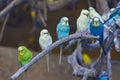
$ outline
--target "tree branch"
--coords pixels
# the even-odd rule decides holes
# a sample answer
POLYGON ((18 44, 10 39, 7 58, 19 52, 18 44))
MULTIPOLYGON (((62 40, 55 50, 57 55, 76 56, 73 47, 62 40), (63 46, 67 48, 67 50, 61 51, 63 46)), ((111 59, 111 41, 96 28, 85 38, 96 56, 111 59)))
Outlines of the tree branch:
POLYGON ((19 76, 26 70, 40 59, 47 54, 49 53, 47 52, 49 52, 53 49, 60 45, 61 44, 62 44, 73 39, 81 38, 85 39, 92 38, 97 38, 97 37, 84 33, 75 33, 77 34, 72 34, 69 36, 59 40, 55 42, 51 45, 46 48, 46 49, 41 52, 36 56, 27 64, 20 68, 16 73, 11 76, 11 80, 17 80, 15 79, 19 76))
POLYGON ((112 80, 112 69, 111 65, 112 67, 111 62, 111 51, 109 51, 107 57, 107 62, 108 74, 108 80, 112 80))
POLYGON ((0 18, 1 18, 11 11, 12 9, 24 1, 26 0, 13 0, 12 2, 1 11, 0 12, 0 18))

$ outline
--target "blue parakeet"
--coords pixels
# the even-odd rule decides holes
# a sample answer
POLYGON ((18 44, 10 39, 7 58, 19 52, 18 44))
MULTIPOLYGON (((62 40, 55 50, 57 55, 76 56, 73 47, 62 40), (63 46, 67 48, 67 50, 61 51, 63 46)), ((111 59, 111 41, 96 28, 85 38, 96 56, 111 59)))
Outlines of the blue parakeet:
MULTIPOLYGON (((62 39, 63 38, 69 36, 70 30, 69 20, 68 17, 63 17, 59 20, 61 21, 57 24, 57 29, 56 30, 58 39, 62 39)), ((60 53, 59 64, 61 64, 62 54, 62 49, 63 45, 60 45, 60 53)))
POLYGON ((104 54, 106 54, 106 53, 103 46, 103 42, 104 36, 103 37, 104 28, 103 24, 98 17, 97 17, 93 18, 93 19, 90 25, 90 30, 91 34, 95 36, 99 36, 99 43, 101 46, 103 50, 104 54))
POLYGON ((104 27, 102 23, 98 17, 97 17, 93 18, 93 19, 90 25, 90 30, 91 34, 95 36, 99 36, 100 37, 99 40, 101 44, 103 41, 103 35, 104 27))
MULTIPOLYGON (((50 34, 47 29, 43 29, 42 31, 41 29, 39 40, 39 44, 42 50, 46 49, 48 46, 52 44, 52 38, 50 34)), ((49 73, 49 54, 47 54, 46 57, 47 64, 48 70, 49 73)))
POLYGON ((96 80, 108 80, 107 76, 101 76, 101 77, 96 80))
POLYGON ((98 78, 96 79, 99 80, 108 80, 108 73, 104 72, 106 71, 101 71, 98 78))

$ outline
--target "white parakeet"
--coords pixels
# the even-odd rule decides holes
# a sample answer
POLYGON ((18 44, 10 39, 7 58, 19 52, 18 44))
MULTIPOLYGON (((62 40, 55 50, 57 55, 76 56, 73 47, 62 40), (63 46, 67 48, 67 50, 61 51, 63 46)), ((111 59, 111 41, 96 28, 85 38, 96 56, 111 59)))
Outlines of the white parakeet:
POLYGON ((115 9, 116 8, 111 8, 109 12, 108 13, 104 13, 102 16, 102 18, 105 22, 108 18, 109 20, 109 18, 111 14, 115 9))
POLYGON ((77 23, 77 32, 83 32, 87 31, 90 23, 89 11, 84 9, 82 9, 82 10, 79 17, 78 16, 77 23))
POLYGON ((98 17, 101 21, 103 24, 104 22, 101 16, 93 7, 89 7, 89 14, 91 19, 95 18, 93 17, 98 17))
MULTIPOLYGON (((48 47, 48 46, 52 44, 52 38, 49 33, 47 29, 42 29, 44 30, 41 30, 39 39, 39 43, 42 50, 43 50, 48 47)), ((46 57, 47 64, 48 70, 49 72, 49 54, 47 54, 46 57)))
MULTIPOLYGON (((89 27, 90 22, 89 11, 85 9, 82 9, 80 14, 78 18, 77 19, 76 23, 77 27, 76 33, 81 32, 87 32, 89 27)), ((71 40, 67 46, 66 48, 70 47, 72 45, 77 41, 75 40, 71 40)), ((78 46, 79 44, 81 39, 76 40, 78 41, 78 46)))

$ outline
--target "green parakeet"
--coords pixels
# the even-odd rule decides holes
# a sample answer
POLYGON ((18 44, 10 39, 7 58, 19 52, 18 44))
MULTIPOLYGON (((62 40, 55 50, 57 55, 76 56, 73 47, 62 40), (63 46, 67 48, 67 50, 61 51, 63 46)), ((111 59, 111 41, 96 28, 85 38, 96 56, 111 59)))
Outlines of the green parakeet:
POLYGON ((18 60, 21 65, 22 66, 23 66, 29 62, 31 61, 33 56, 32 57, 32 52, 28 49, 26 48, 28 47, 23 46, 19 46, 18 49, 18 60))
MULTIPOLYGON (((39 40, 39 44, 42 50, 43 50, 48 47, 48 46, 52 44, 52 38, 49 33, 47 29, 43 29, 42 31, 41 29, 39 40)), ((46 57, 47 64, 48 70, 49 73, 49 54, 47 54, 46 57)))
POLYGON ((77 32, 86 32, 88 29, 90 21, 89 12, 88 10, 82 9, 82 10, 79 17, 78 16, 77 23, 77 32))

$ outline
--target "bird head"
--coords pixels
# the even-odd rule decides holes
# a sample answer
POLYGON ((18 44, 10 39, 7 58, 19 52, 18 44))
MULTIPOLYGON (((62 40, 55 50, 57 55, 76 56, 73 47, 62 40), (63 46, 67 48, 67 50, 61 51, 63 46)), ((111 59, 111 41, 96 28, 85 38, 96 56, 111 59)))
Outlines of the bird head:
POLYGON ((95 9, 93 7, 89 7, 89 11, 94 11, 95 9))
POLYGON ((115 9, 116 8, 111 8, 110 11, 111 14, 115 9))
POLYGON ((96 27, 100 25, 100 19, 98 17, 94 17, 93 20, 93 25, 96 27))
POLYGON ((60 19, 60 23, 63 25, 69 25, 68 21, 69 21, 68 17, 63 17, 60 19))
POLYGON ((89 11, 84 9, 82 9, 81 14, 82 16, 89 17, 89 11))
POLYGON ((40 33, 40 36, 44 36, 45 37, 49 36, 49 33, 47 29, 43 29, 40 33))
POLYGON ((25 54, 25 50, 26 50, 28 49, 24 46, 19 46, 18 49, 18 53, 21 57, 22 56, 25 54))

